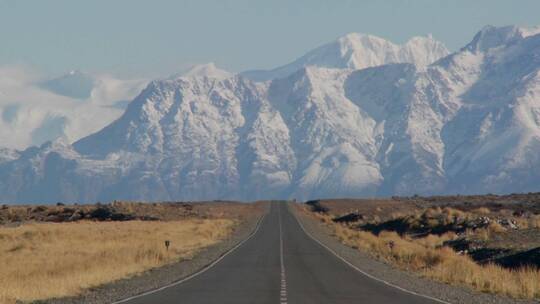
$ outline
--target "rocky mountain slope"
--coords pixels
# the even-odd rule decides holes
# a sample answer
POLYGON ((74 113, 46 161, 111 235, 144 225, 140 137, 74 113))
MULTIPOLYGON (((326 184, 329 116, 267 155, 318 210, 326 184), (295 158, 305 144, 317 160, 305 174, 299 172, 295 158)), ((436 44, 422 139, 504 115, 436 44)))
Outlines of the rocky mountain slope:
POLYGON ((131 103, 120 118, 100 131, 72 144, 58 141, 0 157, 0 200, 9 202, 102 201, 117 199, 152 200, 182 200, 286 198, 300 199, 402 194, 516 192, 537 190, 540 177, 540 36, 536 30, 513 27, 485 27, 462 49, 449 55, 441 44, 429 38, 415 38, 401 47, 372 36, 351 34, 313 51, 291 64, 272 71, 232 75, 211 65, 198 67, 184 75, 151 82, 131 103))

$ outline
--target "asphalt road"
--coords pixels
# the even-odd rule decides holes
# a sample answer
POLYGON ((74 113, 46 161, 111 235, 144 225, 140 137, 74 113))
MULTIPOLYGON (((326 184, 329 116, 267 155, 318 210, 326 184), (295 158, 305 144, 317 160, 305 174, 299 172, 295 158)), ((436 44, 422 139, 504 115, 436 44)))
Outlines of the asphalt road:
POLYGON ((195 304, 232 303, 236 304, 243 303, 255 304, 260 303, 320 304, 341 303, 379 303, 383 304, 402 303, 436 303, 435 301, 407 293, 367 277, 352 268, 306 235, 295 218, 289 211, 285 203, 275 202, 271 207, 269 214, 263 219, 256 234, 240 247, 205 272, 182 283, 157 292, 130 300, 124 303, 184 303, 195 304))

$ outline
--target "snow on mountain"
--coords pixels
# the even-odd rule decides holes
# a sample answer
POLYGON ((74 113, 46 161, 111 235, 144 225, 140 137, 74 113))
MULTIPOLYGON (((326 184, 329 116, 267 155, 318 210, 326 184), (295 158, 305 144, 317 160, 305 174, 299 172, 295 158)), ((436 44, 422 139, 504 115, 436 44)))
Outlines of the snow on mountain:
POLYGON ((361 193, 373 193, 382 179, 378 166, 374 159, 376 149, 372 134, 374 127, 373 120, 346 98, 343 84, 351 72, 347 70, 307 67, 286 78, 275 80, 270 86, 268 95, 271 102, 282 115, 291 135, 291 147, 297 159, 296 170, 292 172, 294 179, 290 194, 299 197, 327 197, 343 195, 357 195, 361 193))
POLYGON ((360 69, 377 66, 390 63, 411 63, 422 66, 428 65, 441 58, 449 54, 449 52, 443 44, 435 40, 431 36, 425 37, 414 37, 402 45, 397 45, 389 41, 375 36, 357 33, 351 33, 340 38, 335 41, 315 49, 291 63, 269 71, 249 71, 242 73, 242 75, 256 81, 264 81, 272 79, 285 77, 304 67, 313 66, 329 68, 350 69, 360 69))
MULTIPOLYGON (((145 182, 151 176, 155 181, 162 199, 170 199, 181 197, 188 199, 230 198, 240 194, 245 181, 249 180, 261 188, 260 197, 273 196, 272 185, 288 185, 288 172, 282 170, 289 165, 286 146, 288 137, 285 126, 279 126, 280 120, 264 98, 264 88, 239 77, 222 79, 191 74, 178 78, 152 82, 130 105, 122 117, 101 131, 74 144, 75 149, 83 154, 102 159, 111 154, 130 153, 141 157, 135 175, 142 170, 148 173, 143 177, 128 177, 131 183, 145 182), (239 155, 243 155, 242 164, 239 163, 239 155), (262 177, 257 170, 264 170, 262 177)), ((139 186, 132 191, 141 191, 139 186)))
POLYGON ((375 195, 538 191, 540 172, 540 36, 532 30, 515 27, 485 27, 463 49, 439 59, 435 56, 421 64, 419 58, 426 58, 422 43, 413 39, 399 48, 400 60, 407 57, 409 61, 383 64, 397 53, 379 38, 347 37, 351 41, 368 41, 382 52, 378 58, 348 55, 346 61, 335 61, 331 67, 309 64, 267 82, 256 82, 244 76, 222 72, 213 65, 199 66, 182 75, 152 82, 130 103, 123 115, 100 131, 71 144, 61 140, 17 152, 6 152, 0 163, 0 200, 13 202, 106 201, 115 199, 156 200, 254 199, 344 197, 375 195))
MULTIPOLYGON (((453 177, 452 188, 456 191, 473 188, 488 191, 494 190, 503 191, 530 191, 536 188, 540 179, 539 171, 540 159, 537 152, 540 145, 540 35, 523 35, 523 30, 516 27, 505 27, 498 34, 494 28, 489 29, 491 36, 483 35, 491 44, 493 37, 504 37, 505 43, 498 43, 492 48, 485 51, 482 57, 482 67, 478 77, 461 98, 463 105, 453 120, 447 126, 447 132, 466 136, 461 140, 453 139, 445 156, 447 160, 447 174, 453 177)), ((485 47, 486 41, 479 41, 485 47)))
POLYGON ((193 66, 193 67, 181 76, 185 77, 192 78, 204 77, 220 79, 225 79, 231 77, 233 74, 221 69, 217 68, 214 63, 208 63, 206 64, 193 66))

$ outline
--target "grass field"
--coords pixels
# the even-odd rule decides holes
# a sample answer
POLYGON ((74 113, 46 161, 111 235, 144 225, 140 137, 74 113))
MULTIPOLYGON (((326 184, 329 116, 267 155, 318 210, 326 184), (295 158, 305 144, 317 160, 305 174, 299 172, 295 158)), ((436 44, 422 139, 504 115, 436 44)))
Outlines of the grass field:
POLYGON ((68 223, 28 223, 14 228, 0 227, 0 303, 14 303, 18 300, 26 301, 79 294, 85 289, 126 277, 133 276, 152 268, 191 257, 200 249, 215 243, 232 233, 237 221, 230 219, 187 219, 167 222, 155 221, 98 222, 84 221, 68 223), (166 250, 164 240, 170 240, 170 249, 166 250))

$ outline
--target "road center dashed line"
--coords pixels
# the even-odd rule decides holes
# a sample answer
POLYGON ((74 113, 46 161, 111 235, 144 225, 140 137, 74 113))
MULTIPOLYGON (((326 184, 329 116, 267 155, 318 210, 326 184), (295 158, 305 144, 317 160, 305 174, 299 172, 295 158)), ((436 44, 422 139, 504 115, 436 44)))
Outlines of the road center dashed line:
POLYGON ((280 299, 280 304, 287 304, 287 291, 286 284, 287 286, 286 277, 285 266, 284 262, 283 249, 283 235, 282 231, 281 212, 281 204, 278 209, 279 226, 280 248, 280 256, 281 278, 280 299))

